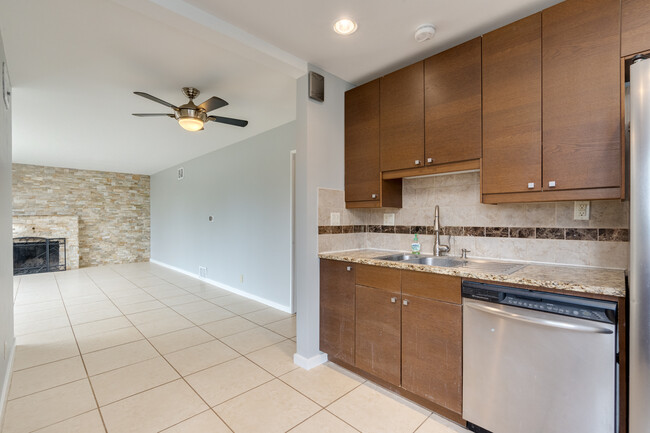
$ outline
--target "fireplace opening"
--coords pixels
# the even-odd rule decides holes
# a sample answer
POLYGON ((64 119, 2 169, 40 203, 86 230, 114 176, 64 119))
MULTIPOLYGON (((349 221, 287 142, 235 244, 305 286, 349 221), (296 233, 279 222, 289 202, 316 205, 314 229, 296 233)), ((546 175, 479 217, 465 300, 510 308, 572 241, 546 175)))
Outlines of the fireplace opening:
POLYGON ((21 275, 47 272, 62 271, 66 269, 66 238, 59 238, 22 237, 13 239, 14 275, 21 275))

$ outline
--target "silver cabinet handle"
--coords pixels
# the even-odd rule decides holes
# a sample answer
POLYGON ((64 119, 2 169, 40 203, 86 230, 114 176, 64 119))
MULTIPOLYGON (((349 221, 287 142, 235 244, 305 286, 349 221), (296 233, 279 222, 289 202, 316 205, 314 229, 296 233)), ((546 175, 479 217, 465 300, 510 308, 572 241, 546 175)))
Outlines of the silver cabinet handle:
POLYGON ((346 270, 349 271, 353 270, 352 269, 352 267, 351 266, 347 266, 346 270))
POLYGON ((390 303, 396 303, 397 298, 395 297, 391 297, 390 301, 392 302, 390 303))
POLYGON ((402 302, 404 306, 408 306, 409 302, 408 300, 404 299, 402 302))
POLYGON ((533 189, 535 187, 535 183, 533 182, 529 182, 528 185, 528 189, 533 189))
POLYGON ((614 332, 609 329, 600 327, 579 325, 565 322, 523 315, 472 302, 465 302, 464 305, 469 308, 508 319, 516 320, 548 327, 558 328, 578 332, 606 334, 611 334, 614 332))
POLYGON ((374 199, 378 198, 377 197, 377 194, 371 194, 371 198, 374 199))
POLYGON ((554 181, 549 181, 548 185, 552 188, 556 186, 556 182, 554 181))
POLYGON ((427 158, 427 163, 433 163, 433 158, 427 158))
POLYGON ((420 165, 420 160, 415 160, 415 165, 420 165))

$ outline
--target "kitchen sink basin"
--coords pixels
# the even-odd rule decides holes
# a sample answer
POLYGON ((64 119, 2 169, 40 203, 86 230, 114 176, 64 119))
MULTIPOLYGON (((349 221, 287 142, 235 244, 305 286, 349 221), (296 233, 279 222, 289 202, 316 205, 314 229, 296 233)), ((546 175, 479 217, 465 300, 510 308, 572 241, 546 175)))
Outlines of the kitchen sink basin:
POLYGON ((435 257, 437 256, 426 256, 403 253, 377 257, 374 259, 432 266, 447 267, 458 267, 464 270, 485 273, 503 274, 508 275, 513 273, 523 268, 525 264, 478 259, 463 259, 455 257, 445 256, 435 257))
POLYGON ((412 254, 408 254, 404 253, 402 254, 396 254, 385 256, 376 257, 375 259, 379 260, 394 261, 407 261, 423 257, 421 256, 416 255, 412 254))
POLYGON ((406 263, 420 264, 424 265, 446 267, 459 267, 463 266, 466 262, 466 260, 452 258, 450 257, 422 257, 414 259, 406 260, 406 263))

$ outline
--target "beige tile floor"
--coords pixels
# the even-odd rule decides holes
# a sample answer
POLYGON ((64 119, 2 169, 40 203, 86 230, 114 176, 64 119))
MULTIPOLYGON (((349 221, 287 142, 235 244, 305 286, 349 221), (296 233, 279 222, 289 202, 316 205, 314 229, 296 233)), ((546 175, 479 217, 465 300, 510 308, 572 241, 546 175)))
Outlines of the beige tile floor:
POLYGON ((62 433, 126 432, 269 433, 290 431, 294 433, 402 433, 453 433, 465 430, 331 363, 306 371, 293 364, 292 359, 295 349, 295 317, 165 268, 147 263, 87 268, 81 270, 17 277, 14 283, 17 344, 12 381, 2 429, 3 433, 39 432, 62 433))

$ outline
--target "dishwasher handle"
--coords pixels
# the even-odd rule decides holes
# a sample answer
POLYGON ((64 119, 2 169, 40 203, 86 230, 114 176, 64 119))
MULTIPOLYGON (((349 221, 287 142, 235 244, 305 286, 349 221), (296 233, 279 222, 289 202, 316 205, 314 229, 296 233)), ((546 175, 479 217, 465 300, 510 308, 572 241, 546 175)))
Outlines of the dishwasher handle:
POLYGON ((526 322, 543 326, 557 328, 579 332, 605 334, 613 334, 613 331, 610 329, 594 326, 579 325, 565 322, 528 316, 510 312, 497 308, 472 302, 466 302, 463 304, 469 308, 487 313, 497 315, 509 319, 526 322))

